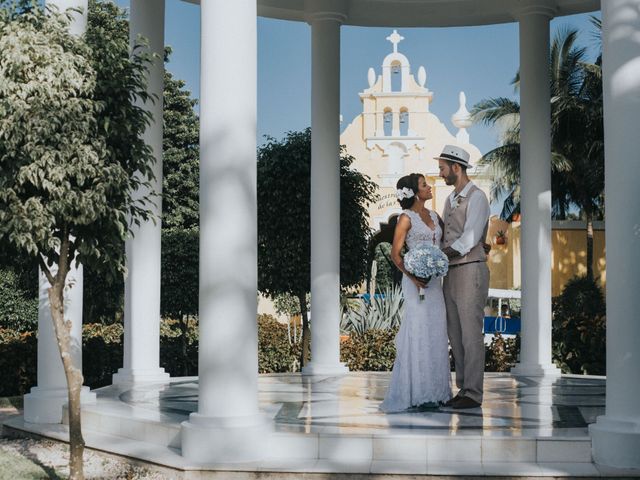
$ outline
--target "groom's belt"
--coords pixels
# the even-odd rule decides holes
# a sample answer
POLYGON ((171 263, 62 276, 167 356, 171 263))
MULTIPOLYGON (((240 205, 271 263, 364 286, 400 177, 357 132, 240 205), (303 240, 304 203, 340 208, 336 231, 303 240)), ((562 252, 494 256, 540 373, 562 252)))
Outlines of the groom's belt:
POLYGON ((466 265, 477 263, 486 263, 486 260, 479 260, 475 261, 467 262, 463 263, 451 264, 449 265, 449 269, 466 265))

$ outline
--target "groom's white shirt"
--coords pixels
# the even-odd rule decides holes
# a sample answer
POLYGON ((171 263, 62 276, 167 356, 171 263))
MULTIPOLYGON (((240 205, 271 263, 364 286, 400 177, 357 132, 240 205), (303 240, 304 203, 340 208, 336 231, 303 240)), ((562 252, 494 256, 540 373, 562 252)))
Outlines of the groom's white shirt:
MULTIPOLYGON (((478 189, 472 193, 468 200, 465 224, 463 233, 460 237, 450 245, 454 249, 464 256, 476 245, 480 242, 490 215, 490 207, 485 195, 478 189)), ((466 197, 474 182, 469 181, 458 195, 453 191, 448 198, 451 209, 455 208, 456 201, 458 197, 466 197)))

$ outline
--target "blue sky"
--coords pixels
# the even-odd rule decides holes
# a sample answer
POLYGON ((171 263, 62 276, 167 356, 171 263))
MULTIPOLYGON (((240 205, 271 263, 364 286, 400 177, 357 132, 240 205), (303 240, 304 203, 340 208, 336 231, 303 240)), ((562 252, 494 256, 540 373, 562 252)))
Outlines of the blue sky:
MULTIPOLYGON (((412 73, 416 74, 420 64, 427 70, 427 87, 435 93, 431 109, 452 132, 456 131, 449 119, 458 108, 458 94, 461 90, 466 92, 468 108, 483 98, 501 96, 518 99, 510 83, 518 68, 518 29, 516 23, 480 27, 399 29, 399 33, 406 38, 399 44, 399 51, 407 56, 411 64, 412 73)), ((280 139, 286 131, 302 129, 310 125, 310 27, 304 23, 258 18, 258 143, 266 133, 280 139)), ((391 44, 385 39, 393 28, 342 27, 341 46, 341 111, 344 129, 361 111, 361 102, 357 94, 367 87, 367 69, 372 66, 379 74, 382 60, 391 50, 391 44)), ((165 34, 166 44, 171 45, 174 52, 168 67, 175 77, 183 79, 195 98, 199 97, 199 6, 177 0, 166 0, 166 21, 165 34)), ((560 28, 575 27, 582 31, 578 43, 596 51, 588 14, 556 18, 551 23, 552 35, 560 28)), ((495 132, 484 126, 474 126, 469 131, 472 143, 476 144, 483 153, 494 147, 497 141, 495 132)), ((129 7, 129 1, 118 0, 119 5, 129 7)))

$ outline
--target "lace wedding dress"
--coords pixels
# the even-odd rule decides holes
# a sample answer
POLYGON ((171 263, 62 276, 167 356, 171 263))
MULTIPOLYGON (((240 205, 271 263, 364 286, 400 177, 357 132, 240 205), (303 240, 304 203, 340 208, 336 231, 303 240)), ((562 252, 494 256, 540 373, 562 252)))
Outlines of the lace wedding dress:
MULTIPOLYGON (((389 387, 380 409, 385 412, 397 412, 426 403, 448 401, 451 396, 450 372, 446 320, 446 312, 441 278, 435 278, 430 281, 424 293, 424 300, 420 300, 418 289, 407 276, 403 274, 402 287, 404 302, 404 312, 402 322, 395 340, 396 355, 389 387)), ((428 242, 439 246, 442 233, 436 213, 430 210, 430 215, 435 227, 435 231, 429 228, 415 211, 408 210, 402 212, 410 218, 411 226, 405 239, 408 249, 414 248, 421 243, 428 242)))

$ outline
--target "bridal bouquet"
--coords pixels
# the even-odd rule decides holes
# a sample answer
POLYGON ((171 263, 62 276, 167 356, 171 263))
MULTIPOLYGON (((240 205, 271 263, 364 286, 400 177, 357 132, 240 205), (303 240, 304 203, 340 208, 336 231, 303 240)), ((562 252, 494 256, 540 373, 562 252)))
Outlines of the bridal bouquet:
MULTIPOLYGON (((409 250, 404 257, 404 265, 407 271, 419 279, 426 283, 433 277, 442 277, 447 274, 449 264, 447 256, 435 245, 425 243, 409 250)), ((420 300, 424 300, 424 289, 420 288, 419 294, 420 300)))

